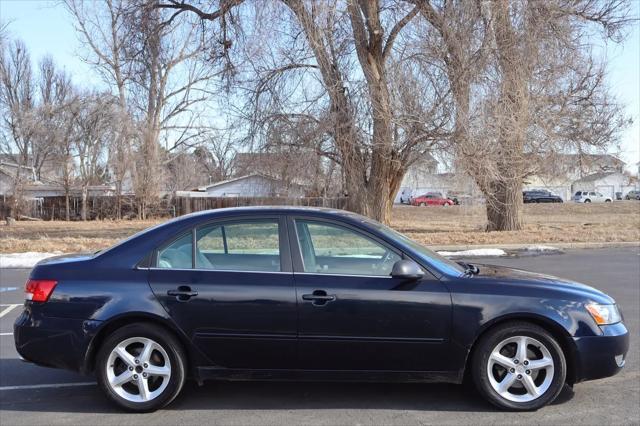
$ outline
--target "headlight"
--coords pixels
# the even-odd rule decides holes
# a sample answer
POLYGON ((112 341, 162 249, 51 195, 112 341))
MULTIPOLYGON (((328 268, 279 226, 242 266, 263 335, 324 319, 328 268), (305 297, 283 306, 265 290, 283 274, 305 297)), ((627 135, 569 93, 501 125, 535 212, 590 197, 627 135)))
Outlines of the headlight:
POLYGON ((618 309, 616 305, 605 305, 592 303, 593 304, 584 305, 593 318, 598 325, 607 325, 616 323, 621 321, 621 316, 618 309))

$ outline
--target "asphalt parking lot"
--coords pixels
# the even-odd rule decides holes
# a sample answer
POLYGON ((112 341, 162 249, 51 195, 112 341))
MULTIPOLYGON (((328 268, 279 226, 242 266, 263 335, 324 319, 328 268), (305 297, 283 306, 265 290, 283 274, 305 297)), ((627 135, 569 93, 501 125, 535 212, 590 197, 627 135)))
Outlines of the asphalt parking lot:
POLYGON ((567 387, 553 405, 532 413, 507 413, 498 411, 478 397, 472 387, 434 384, 376 384, 209 382, 202 387, 189 382, 177 400, 166 409, 151 414, 128 414, 118 411, 103 397, 92 378, 64 371, 39 367, 20 361, 13 345, 12 326, 21 309, 23 298, 22 288, 29 270, 0 269, 0 425, 73 424, 110 425, 115 424, 344 424, 635 424, 640 424, 640 248, 635 248, 575 250, 553 255, 468 260, 475 263, 493 263, 547 273, 580 281, 599 288, 614 297, 621 306, 632 338, 626 366, 623 372, 612 378, 579 384, 572 390, 567 387))

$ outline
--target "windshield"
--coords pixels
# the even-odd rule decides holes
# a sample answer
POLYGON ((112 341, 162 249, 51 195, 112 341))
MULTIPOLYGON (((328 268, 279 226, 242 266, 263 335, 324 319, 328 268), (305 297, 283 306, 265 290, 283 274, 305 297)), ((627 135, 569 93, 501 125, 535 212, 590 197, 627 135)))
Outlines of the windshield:
POLYGON ((386 226, 374 221, 367 221, 369 225, 374 227, 379 231, 391 239, 398 241, 407 246, 423 258, 423 260, 431 265, 441 272, 450 275, 459 276, 465 274, 465 268, 459 264, 449 259, 444 257, 420 244, 412 240, 406 236, 386 226))

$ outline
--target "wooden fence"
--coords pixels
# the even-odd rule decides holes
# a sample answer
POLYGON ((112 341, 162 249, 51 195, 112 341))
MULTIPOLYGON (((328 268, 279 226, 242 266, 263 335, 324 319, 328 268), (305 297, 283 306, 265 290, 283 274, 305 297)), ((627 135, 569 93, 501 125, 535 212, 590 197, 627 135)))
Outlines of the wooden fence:
POLYGON ((297 206, 322 207, 341 209, 346 208, 346 198, 332 198, 310 197, 298 198, 278 197, 194 197, 180 197, 175 199, 176 213, 179 215, 187 214, 193 212, 214 209, 233 207, 278 205, 297 206))
MULTIPOLYGON (((270 197, 167 197, 157 201, 147 209, 147 217, 173 217, 198 211, 231 207, 250 206, 281 205, 323 207, 343 209, 346 205, 346 198, 330 198, 310 197, 304 198, 270 197)), ((65 220, 66 214, 65 197, 45 197, 22 201, 21 215, 44 220, 65 220)), ((87 220, 117 219, 117 201, 115 196, 98 196, 87 198, 87 220)), ((135 199, 131 196, 122 196, 121 201, 121 219, 132 219, 138 216, 135 199)), ((70 197, 70 220, 81 220, 82 202, 81 197, 70 197)), ((0 220, 13 215, 12 211, 13 203, 11 197, 0 198, 0 220)))

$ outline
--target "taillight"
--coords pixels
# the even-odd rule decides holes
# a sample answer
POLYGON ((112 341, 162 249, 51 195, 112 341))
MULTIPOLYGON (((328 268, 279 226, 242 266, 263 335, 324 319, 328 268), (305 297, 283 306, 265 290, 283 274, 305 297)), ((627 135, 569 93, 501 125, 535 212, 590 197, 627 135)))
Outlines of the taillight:
POLYGON ((38 280, 30 279, 26 282, 25 287, 26 299, 36 302, 46 302, 49 298, 55 287, 58 281, 52 280, 38 280))

